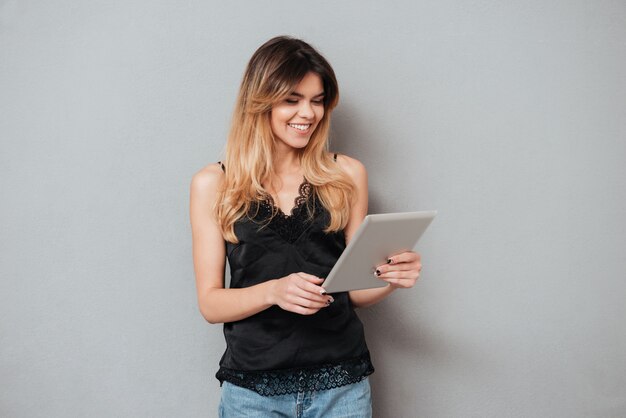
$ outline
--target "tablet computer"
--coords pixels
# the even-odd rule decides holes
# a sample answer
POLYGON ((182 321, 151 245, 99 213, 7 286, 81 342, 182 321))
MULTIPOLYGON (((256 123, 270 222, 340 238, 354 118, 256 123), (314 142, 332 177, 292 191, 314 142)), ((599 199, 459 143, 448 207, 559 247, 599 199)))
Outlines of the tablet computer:
POLYGON ((347 246, 326 278, 322 285, 328 293, 333 293, 354 290, 381 287, 386 287, 388 283, 376 277, 374 273, 377 265, 385 264, 388 257, 409 250, 413 250, 423 233, 435 217, 436 211, 412 212, 367 215, 347 246))

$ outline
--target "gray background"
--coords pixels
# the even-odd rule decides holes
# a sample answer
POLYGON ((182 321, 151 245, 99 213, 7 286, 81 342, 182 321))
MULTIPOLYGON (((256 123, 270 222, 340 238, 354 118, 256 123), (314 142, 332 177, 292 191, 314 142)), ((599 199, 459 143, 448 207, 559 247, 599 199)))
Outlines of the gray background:
POLYGON ((318 47, 336 69, 342 95, 333 123, 332 149, 359 158, 370 172, 371 212, 439 209, 439 215, 419 246, 424 262, 423 277, 414 290, 398 292, 374 308, 361 311, 377 371, 372 377, 375 417, 626 417, 626 280, 626 163, 626 4, 622 1, 249 1, 217 2, 185 1, 5 1, 0 1, 0 275, 0 417, 215 417, 220 388, 213 376, 224 345, 220 326, 204 323, 196 304, 188 213, 189 182, 194 172, 220 158, 238 85, 247 60, 261 43, 278 33, 300 36, 318 47))

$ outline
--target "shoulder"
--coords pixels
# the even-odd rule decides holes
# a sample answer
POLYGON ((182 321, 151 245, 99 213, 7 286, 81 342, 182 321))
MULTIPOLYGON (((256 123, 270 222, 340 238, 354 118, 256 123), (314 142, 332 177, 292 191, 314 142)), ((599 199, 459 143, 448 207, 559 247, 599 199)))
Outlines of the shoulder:
POLYGON ((224 173, 219 163, 213 163, 204 167, 193 175, 191 182, 191 193, 194 195, 210 197, 215 196, 224 178, 224 173))
POLYGON ((367 179, 367 172, 365 166, 358 160, 349 156, 341 154, 337 154, 337 162, 340 166, 351 178, 354 182, 358 184, 367 179))

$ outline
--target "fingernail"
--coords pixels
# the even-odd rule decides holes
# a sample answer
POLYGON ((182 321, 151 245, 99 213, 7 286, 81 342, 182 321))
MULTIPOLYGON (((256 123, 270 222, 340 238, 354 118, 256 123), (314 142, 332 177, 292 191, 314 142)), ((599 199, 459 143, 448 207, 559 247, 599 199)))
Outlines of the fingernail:
POLYGON ((334 302, 334 298, 331 296, 329 296, 328 302, 329 304, 334 302))
POLYGON ((388 264, 392 264, 393 260, 390 258, 388 258, 387 261, 388 264))
POLYGON ((380 276, 381 273, 379 269, 375 269, 377 270, 375 272, 376 276, 380 276))
POLYGON ((325 289, 321 289, 320 292, 320 294, 323 295, 321 296, 326 295, 326 293, 327 293, 325 289))

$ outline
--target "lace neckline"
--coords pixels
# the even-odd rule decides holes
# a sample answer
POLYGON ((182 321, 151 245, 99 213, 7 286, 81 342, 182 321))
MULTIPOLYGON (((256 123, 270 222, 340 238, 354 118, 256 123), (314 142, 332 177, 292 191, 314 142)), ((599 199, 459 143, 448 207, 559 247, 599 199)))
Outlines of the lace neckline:
POLYGON ((276 206, 272 197, 268 194, 261 200, 257 201, 257 205, 252 209, 249 218, 254 222, 260 224, 260 229, 267 227, 275 232, 286 241, 290 243, 296 242, 301 235, 310 227, 313 221, 313 217, 318 213, 318 205, 313 186, 305 179, 299 187, 298 194, 294 202, 294 207, 290 210, 290 214, 285 214, 280 208, 276 206))
POLYGON ((300 209, 308 200, 311 195, 312 191, 312 186, 305 178, 299 187, 298 192, 298 196, 294 200, 294 205, 291 209, 287 215, 279 206, 275 204, 273 197, 268 193, 266 199, 265 197, 264 203, 268 205, 272 212, 279 216, 283 218, 290 218, 294 216, 298 213, 300 209))

